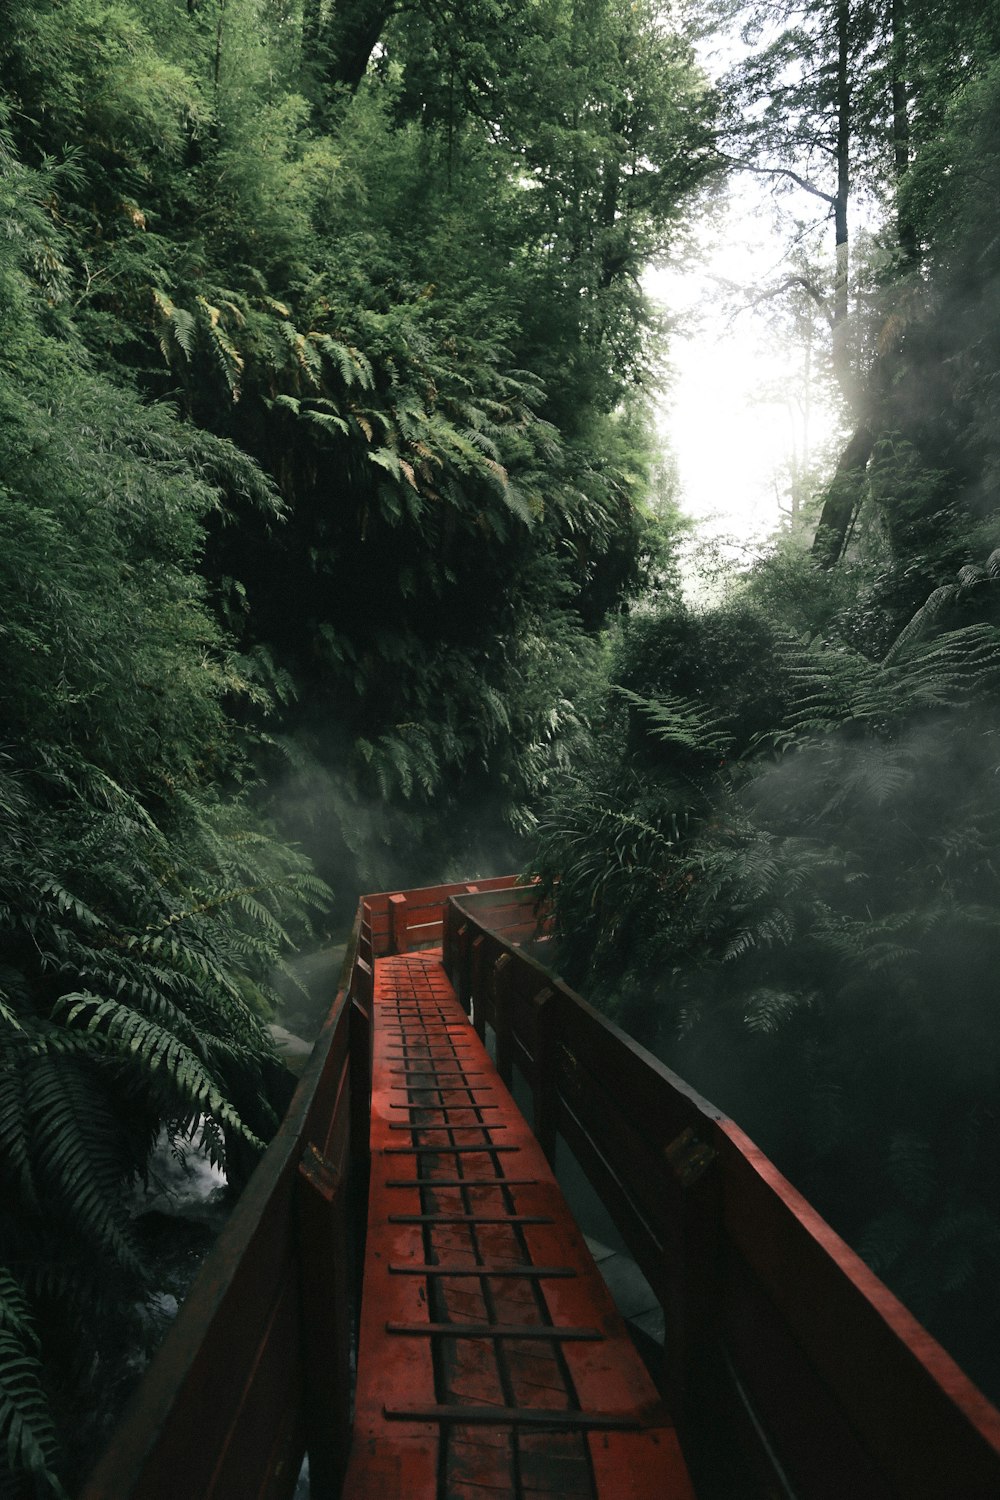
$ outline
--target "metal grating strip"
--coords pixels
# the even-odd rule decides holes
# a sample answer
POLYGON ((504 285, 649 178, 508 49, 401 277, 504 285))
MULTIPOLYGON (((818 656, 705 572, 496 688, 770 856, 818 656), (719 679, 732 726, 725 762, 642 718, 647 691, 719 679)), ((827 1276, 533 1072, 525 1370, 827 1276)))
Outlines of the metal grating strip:
POLYGON ((440 1337, 459 1339, 512 1339, 534 1341, 600 1341, 606 1336, 595 1328, 577 1327, 561 1327, 530 1324, 518 1325, 432 1323, 390 1323, 386 1323, 386 1331, 395 1335, 440 1337))
POLYGON ((383 1409, 387 1419, 458 1424, 488 1424, 492 1426, 506 1424, 540 1426, 556 1430, 587 1429, 591 1430, 610 1429, 639 1430, 645 1425, 640 1417, 593 1411, 577 1411, 528 1407, 478 1406, 444 1403, 436 1405, 386 1405, 383 1409))

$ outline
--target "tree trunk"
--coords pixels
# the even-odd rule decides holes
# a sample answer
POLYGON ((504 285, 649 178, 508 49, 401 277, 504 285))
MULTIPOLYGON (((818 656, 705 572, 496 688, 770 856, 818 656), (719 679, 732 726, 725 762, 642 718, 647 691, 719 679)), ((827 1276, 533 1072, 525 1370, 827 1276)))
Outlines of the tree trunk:
POLYGON ((363 78, 372 53, 395 6, 394 0, 335 0, 327 21, 322 39, 323 65, 327 82, 334 87, 343 87, 353 94, 363 78))
MULTIPOLYGON (((908 99, 908 48, 906 0, 891 0, 891 65, 892 129, 894 164, 897 193, 900 185, 909 168, 911 156, 911 147, 908 99)), ((910 263, 916 263, 920 255, 915 230, 903 210, 897 209, 897 233, 899 245, 905 260, 910 263)))
POLYGON ((837 0, 837 75, 836 98, 837 126, 836 141, 837 187, 834 205, 836 256, 832 334, 834 372, 845 398, 852 407, 857 403, 849 340, 849 231, 848 212, 851 181, 850 164, 851 133, 850 48, 850 0, 837 0))
POLYGON ((875 423, 865 418, 859 424, 842 453, 826 494, 819 525, 812 547, 813 555, 825 569, 834 566, 842 556, 853 521, 860 503, 865 474, 876 442, 875 423))

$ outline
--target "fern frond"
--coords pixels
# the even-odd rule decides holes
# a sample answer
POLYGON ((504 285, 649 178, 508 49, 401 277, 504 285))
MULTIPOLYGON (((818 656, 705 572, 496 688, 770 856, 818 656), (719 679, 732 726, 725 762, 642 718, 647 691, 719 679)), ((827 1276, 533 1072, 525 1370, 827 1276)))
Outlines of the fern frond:
POLYGON ((615 685, 614 692, 641 712, 652 735, 666 744, 687 750, 713 755, 724 753, 732 743, 731 736, 720 731, 721 720, 709 714, 691 701, 675 695, 663 695, 656 698, 646 698, 619 685, 615 685))
POLYGON ((208 303, 206 299, 199 296, 197 300, 207 318, 201 325, 208 341, 210 351, 213 355, 234 400, 238 399, 240 391, 240 378, 244 372, 245 360, 225 332, 221 324, 219 310, 208 303))
POLYGON ((37 882, 37 888, 42 894, 54 899, 59 911, 66 915, 72 915, 83 926, 93 931, 105 929, 106 925, 97 915, 76 896, 59 883, 50 877, 44 877, 37 882))
POLYGON ((41 1383, 41 1364, 36 1352, 38 1341, 29 1319, 20 1286, 4 1268, 0 1267, 0 1443, 5 1451, 7 1469, 15 1480, 29 1478, 37 1496, 47 1495, 56 1500, 67 1500, 66 1493, 54 1471, 56 1444, 53 1420, 41 1383))
POLYGON ((828 781, 833 787, 832 794, 813 817, 822 820, 846 807, 854 805, 881 807, 896 797, 913 781, 913 756, 904 748, 876 740, 850 746, 849 753, 832 754, 827 767, 828 781))
POLYGON ((357 383, 364 389, 371 389, 374 384, 374 373, 370 362, 364 354, 354 346, 342 343, 328 335, 314 332, 307 337, 328 357, 337 368, 342 380, 347 387, 357 383))
POLYGON ((326 431, 340 435, 350 435, 350 426, 346 419, 334 413, 330 412, 307 409, 303 414, 305 420, 326 431))
POLYGON ((392 449, 388 447, 382 447, 376 450, 368 451, 367 456, 370 462, 386 470, 394 479, 399 479, 401 474, 399 455, 392 449))
POLYGON ((851 721, 877 722, 921 710, 959 707, 1000 682, 1000 632, 987 625, 975 624, 940 635, 929 643, 921 641, 917 633, 899 639, 883 662, 873 662, 845 647, 832 648, 818 641, 806 644, 787 637, 779 647, 787 676, 796 691, 790 722, 797 732, 825 731, 851 721))
POLYGON ((757 987, 744 996, 743 1021, 748 1030, 764 1034, 773 1034, 779 1031, 794 1015, 812 1004, 814 997, 805 994, 766 987, 757 987))
POLYGON ((108 1053, 134 1065, 141 1064, 144 1077, 162 1073, 171 1094, 194 1109, 216 1118, 257 1148, 262 1144, 223 1096, 219 1085, 192 1050, 151 1020, 115 1000, 103 1000, 93 995, 79 993, 61 996, 54 1009, 69 1029, 82 1020, 85 1035, 98 1039, 108 1053))
POLYGON ((192 358, 196 336, 196 321, 192 314, 183 308, 179 307, 164 293, 154 288, 152 294, 155 304, 164 320, 164 331, 161 335, 160 348, 169 364, 172 353, 178 348, 188 362, 192 358))
POLYGON ((32 1163, 30 1121, 24 1072, 7 1048, 0 1062, 0 1176, 13 1184, 30 1208, 37 1208, 39 1199, 32 1163))
POLYGON ((277 323, 281 336, 293 357, 299 373, 303 376, 310 387, 317 390, 321 387, 322 362, 315 348, 306 336, 299 332, 289 320, 283 319, 277 323))
POLYGON ((121 1153, 121 1138, 116 1119, 101 1094, 81 1071, 84 1061, 39 1052, 30 1069, 29 1109, 32 1123, 32 1154, 40 1184, 44 1184, 44 1192, 63 1204, 75 1226, 123 1268, 141 1280, 145 1272, 129 1233, 120 1191, 121 1179, 128 1166, 121 1153))

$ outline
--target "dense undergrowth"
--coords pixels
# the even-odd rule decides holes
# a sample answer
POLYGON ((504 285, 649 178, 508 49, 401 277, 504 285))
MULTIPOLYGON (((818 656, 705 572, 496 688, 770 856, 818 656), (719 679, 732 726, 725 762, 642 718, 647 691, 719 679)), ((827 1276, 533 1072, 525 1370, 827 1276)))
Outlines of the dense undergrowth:
MULTIPOLYGON (((924 401, 927 350, 956 340, 954 248, 935 269, 927 310, 880 415, 886 428, 864 482, 854 541, 834 569, 793 538, 730 583, 711 605, 652 597, 618 629, 590 755, 565 779, 544 817, 537 864, 557 904, 568 978, 606 1002, 628 1027, 740 1122, 992 1395, 1000 1392, 996 1282, 1000 1261, 1000 1208, 994 1171, 1000 1027, 992 980, 1000 954, 1000 831, 996 780, 1000 769, 1000 519, 992 442, 984 438, 991 354, 977 351, 978 385, 949 390, 950 403, 929 411, 924 401), (977 466, 968 463, 959 423, 979 445, 977 466), (945 452, 963 457, 961 468, 942 465, 945 452)), ((974 289, 980 312, 992 306, 992 276, 974 289)), ((963 346, 951 357, 960 372, 970 355, 963 346)))
POLYGON ((782 557, 736 585, 731 600, 703 613, 666 602, 632 618, 616 645, 601 734, 552 804, 542 831, 540 871, 552 883, 567 979, 611 1008, 623 1025, 737 1119, 976 1377, 995 1392, 1000 1206, 993 1173, 1000 1034, 990 978, 1000 957, 998 804, 1000 636, 995 625, 1000 553, 952 604, 964 622, 909 628, 880 656, 865 655, 839 633, 849 609, 810 641, 762 605, 758 589, 782 557))
POLYGON ((152 410, 96 372, 36 294, 28 253, 48 226, 38 181, 8 158, 1 192, 6 223, 25 232, 0 239, 0 502, 3 669, 0 745, 0 1168, 5 1204, 0 1236, 0 1427, 6 1461, 2 1493, 18 1494, 27 1474, 40 1492, 56 1485, 56 1417, 66 1418, 63 1441, 86 1430, 79 1392, 93 1392, 110 1375, 101 1352, 139 1327, 151 1273, 131 1221, 129 1185, 144 1175, 149 1151, 162 1127, 178 1146, 197 1134, 238 1185, 272 1128, 286 1095, 263 1023, 270 1013, 269 975, 290 938, 308 930, 307 913, 326 899, 304 856, 276 839, 251 805, 250 741, 233 721, 236 702, 262 721, 267 697, 214 619, 197 566, 222 470, 273 512, 278 499, 250 463, 223 441, 189 435, 168 409, 152 410))

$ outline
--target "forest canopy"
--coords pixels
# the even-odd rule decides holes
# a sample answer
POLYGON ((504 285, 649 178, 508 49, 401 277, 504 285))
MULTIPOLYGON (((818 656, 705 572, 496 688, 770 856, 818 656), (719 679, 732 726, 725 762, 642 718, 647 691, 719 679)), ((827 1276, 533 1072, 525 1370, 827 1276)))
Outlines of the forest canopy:
POLYGON ((10 1208, 0 1232, 0 1496, 52 1495, 75 1485, 98 1437, 78 1416, 109 1370, 105 1328, 128 1321, 152 1287, 128 1204, 155 1140, 201 1142, 238 1188, 272 1129, 288 1089, 266 1031, 280 956, 343 920, 359 891, 533 863, 554 894, 566 972, 734 1113, 985 1382, 1000 1208, 981 1193, 995 1131, 996 1025, 984 998, 996 955, 997 373, 1000 19, 990 7, 842 0, 676 11, 641 0, 171 0, 8 0, 0 43, 0 696, 0 1172, 10 1208), (810 346, 843 411, 845 442, 787 536, 711 605, 685 598, 676 559, 682 527, 653 418, 669 355, 668 325, 642 289, 645 268, 690 254, 694 224, 734 172, 773 184, 788 235, 774 284, 754 289, 810 346), (745 28, 730 75, 711 85, 694 44, 724 24, 745 28), (882 1144, 845 1198, 843 1167, 875 1133, 882 1144), (857 233, 859 198, 875 216, 857 233))

